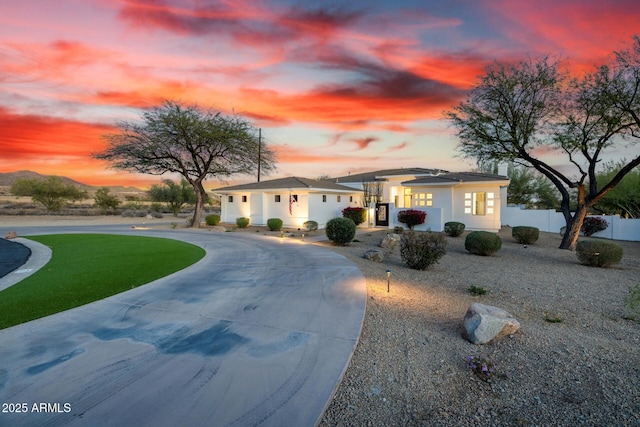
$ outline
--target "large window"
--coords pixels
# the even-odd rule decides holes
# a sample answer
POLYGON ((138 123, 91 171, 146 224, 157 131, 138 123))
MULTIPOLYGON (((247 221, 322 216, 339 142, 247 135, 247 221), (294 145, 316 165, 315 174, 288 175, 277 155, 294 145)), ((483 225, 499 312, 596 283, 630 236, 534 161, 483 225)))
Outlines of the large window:
POLYGON ((411 207, 411 189, 409 188, 405 188, 404 191, 404 207, 408 208, 411 207))
POLYGON ((417 193, 413 195, 414 201, 414 205, 417 207, 432 207, 433 205, 433 194, 431 193, 417 193))
POLYGON ((494 192, 485 193, 487 192, 475 192, 473 193, 465 193, 465 199, 464 204, 465 214, 481 215, 494 214, 494 192))

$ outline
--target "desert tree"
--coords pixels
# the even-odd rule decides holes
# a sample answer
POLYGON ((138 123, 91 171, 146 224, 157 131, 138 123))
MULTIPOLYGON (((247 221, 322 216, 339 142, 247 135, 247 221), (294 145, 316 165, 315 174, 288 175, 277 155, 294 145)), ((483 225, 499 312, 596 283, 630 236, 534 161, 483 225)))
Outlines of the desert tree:
POLYGON ((261 147, 255 128, 249 121, 238 115, 227 115, 211 110, 167 100, 159 106, 143 112, 140 122, 124 121, 118 123, 119 132, 104 135, 108 147, 102 152, 93 154, 93 157, 110 162, 112 168, 133 172, 158 175, 169 173, 180 174, 193 188, 196 195, 194 215, 191 221, 192 226, 199 227, 204 203, 208 198, 203 182, 209 178, 223 179, 237 175, 256 173, 259 163, 263 172, 268 172, 275 167, 274 153, 266 147, 261 147))
POLYGON ((611 65, 603 65, 579 78, 571 78, 561 67, 560 61, 548 57, 516 63, 495 63, 487 68, 486 73, 468 95, 466 100, 444 114, 455 128, 459 143, 458 148, 465 156, 486 161, 510 161, 532 167, 550 180, 560 193, 561 201, 560 206, 567 225, 560 248, 573 250, 578 238, 582 224, 591 207, 620 182, 624 176, 640 164, 640 154, 630 160, 606 183, 598 183, 597 171, 606 153, 613 152, 629 144, 637 144, 640 131, 640 39, 635 36, 633 49, 616 53, 611 65), (561 155, 567 165, 556 166, 545 160, 542 153, 552 153, 555 162, 561 155), (576 194, 575 211, 570 208, 572 194, 576 194))
POLYGON ((178 184, 169 179, 164 179, 160 185, 155 184, 151 186, 147 193, 152 202, 161 202, 166 203, 168 207, 172 212, 174 217, 177 217, 183 206, 190 204, 195 204, 196 200, 196 195, 192 186, 184 179, 178 184))
POLYGON ((49 211, 58 213, 66 203, 82 200, 88 196, 87 192, 72 184, 67 184, 59 176, 51 176, 46 179, 19 179, 14 182, 10 189, 10 193, 17 196, 30 196, 34 202, 40 203, 49 211))
POLYGON ((115 195, 111 193, 109 187, 101 187, 95 192, 94 197, 94 203, 100 210, 104 214, 114 210, 119 206, 121 202, 119 198, 115 195))

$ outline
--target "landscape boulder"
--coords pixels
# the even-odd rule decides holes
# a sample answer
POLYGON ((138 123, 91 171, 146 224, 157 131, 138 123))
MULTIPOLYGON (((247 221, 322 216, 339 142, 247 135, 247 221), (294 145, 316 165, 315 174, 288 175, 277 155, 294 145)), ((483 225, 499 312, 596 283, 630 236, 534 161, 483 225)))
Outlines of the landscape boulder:
POLYGON ((369 249, 371 250, 367 250, 364 254, 364 258, 372 261, 379 262, 383 262, 384 258, 383 251, 378 249, 369 249))
POLYGON ((397 245, 401 238, 399 234, 392 233, 388 233, 382 240, 379 245, 380 247, 392 249, 397 245))
POLYGON ((222 226, 213 226, 208 228, 210 229, 208 230, 215 232, 226 232, 226 228, 222 226))
POLYGON ((468 309, 464 318, 464 323, 463 334, 464 338, 474 344, 485 344, 494 342, 507 335, 515 333, 520 327, 520 323, 511 314, 504 310, 499 308, 478 303, 473 303, 468 309))
POLYGON ((7 233, 6 232, 5 239, 13 239, 17 238, 17 233, 15 231, 12 231, 7 233))

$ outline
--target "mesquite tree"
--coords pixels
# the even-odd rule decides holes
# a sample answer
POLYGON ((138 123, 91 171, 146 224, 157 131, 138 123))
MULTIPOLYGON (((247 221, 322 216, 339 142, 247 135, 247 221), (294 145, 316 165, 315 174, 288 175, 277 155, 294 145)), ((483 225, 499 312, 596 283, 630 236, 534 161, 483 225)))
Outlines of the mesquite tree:
POLYGON ((635 37, 632 49, 616 53, 612 65, 603 65, 579 78, 571 78, 560 69, 560 63, 547 57, 536 61, 526 61, 515 64, 496 63, 489 67, 477 86, 472 89, 466 100, 445 114, 456 130, 460 141, 458 148, 465 156, 484 161, 511 161, 533 167, 553 183, 561 194, 561 207, 567 226, 560 248, 573 250, 578 238, 583 221, 590 208, 621 181, 623 177, 640 164, 640 155, 636 155, 605 183, 598 183, 598 170, 606 152, 613 152, 628 144, 637 144, 640 133, 640 38, 635 37), (558 167, 543 159, 543 153, 553 153, 556 160, 563 155, 566 164, 558 167), (570 211, 571 192, 578 194, 575 211, 570 211))
POLYGON ((208 198, 203 183, 206 178, 225 178, 235 175, 256 173, 260 162, 262 171, 267 172, 275 168, 274 153, 266 147, 261 147, 253 125, 245 119, 237 115, 229 116, 193 105, 185 105, 172 101, 165 101, 162 105, 142 113, 142 122, 129 122, 125 121, 118 123, 121 132, 108 134, 104 137, 108 145, 104 152, 92 154, 95 158, 110 161, 113 168, 133 172, 161 175, 167 173, 179 174, 193 187, 196 194, 195 212, 191 222, 192 226, 199 228, 203 204, 208 198))

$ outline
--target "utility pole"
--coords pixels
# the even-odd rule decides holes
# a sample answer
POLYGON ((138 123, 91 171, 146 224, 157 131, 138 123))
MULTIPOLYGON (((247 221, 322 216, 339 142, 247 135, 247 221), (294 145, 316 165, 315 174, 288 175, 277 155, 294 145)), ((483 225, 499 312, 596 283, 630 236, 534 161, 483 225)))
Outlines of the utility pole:
POLYGON ((261 168, 261 128, 259 128, 258 153, 258 161, 257 178, 257 182, 260 182, 261 168))

